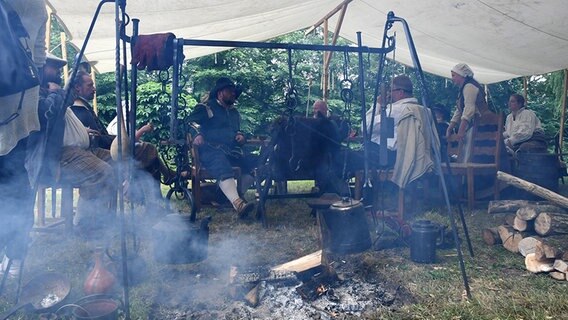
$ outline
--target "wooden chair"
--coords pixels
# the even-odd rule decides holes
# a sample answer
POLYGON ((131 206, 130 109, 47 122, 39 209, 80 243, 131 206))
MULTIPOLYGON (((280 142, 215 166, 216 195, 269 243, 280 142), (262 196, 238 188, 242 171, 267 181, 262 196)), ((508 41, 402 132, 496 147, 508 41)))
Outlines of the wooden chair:
POLYGON ((71 233, 73 226, 73 197, 74 187, 69 185, 64 185, 54 184, 50 186, 42 185, 38 187, 36 202, 36 223, 37 227, 34 228, 34 231, 44 232, 53 231, 53 227, 64 224, 66 233, 71 233), (50 224, 46 225, 46 207, 45 205, 46 199, 45 195, 48 188, 51 189, 51 216, 55 219, 57 208, 57 190, 61 189, 60 208, 60 215, 61 219, 50 224))
MULTIPOLYGON (((188 141, 191 147, 191 190, 195 204, 197 210, 199 211, 202 205, 201 200, 202 196, 201 183, 206 180, 211 180, 215 179, 202 165, 200 161, 198 148, 192 142, 192 136, 188 134, 188 141)), ((236 180, 237 178, 237 190, 239 190, 240 178, 242 173, 240 167, 232 167, 233 173, 236 180)))
MULTIPOLYGON (((480 116, 473 129, 473 141, 470 147, 470 152, 471 156, 469 161, 464 163, 450 163, 450 168, 452 175, 465 177, 467 185, 467 203, 470 210, 474 207, 475 201, 479 196, 476 197, 475 184, 476 177, 481 176, 490 176, 493 180, 493 197, 495 200, 499 199, 499 184, 496 177, 496 173, 500 168, 501 155, 503 146, 503 140, 502 136, 503 130, 503 113, 498 114, 488 111, 480 116)), ((449 173, 446 165, 442 166, 445 175, 449 173)), ((449 138, 448 143, 450 143, 456 139, 449 138)), ((459 150, 463 150, 461 141, 459 150)))

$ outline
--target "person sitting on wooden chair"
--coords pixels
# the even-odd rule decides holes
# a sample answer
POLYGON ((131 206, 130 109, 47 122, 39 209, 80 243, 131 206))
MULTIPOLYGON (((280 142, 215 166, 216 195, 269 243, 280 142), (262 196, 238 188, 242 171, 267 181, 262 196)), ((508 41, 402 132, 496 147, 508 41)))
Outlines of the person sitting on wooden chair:
POLYGON ((193 143, 198 149, 202 166, 217 179, 220 189, 232 204, 239 218, 245 218, 254 208, 254 204, 246 202, 239 194, 232 167, 237 166, 242 169, 241 184, 241 193, 247 190, 254 180, 251 174, 256 165, 253 158, 245 155, 242 148, 246 141, 244 133, 240 131, 240 114, 234 105, 241 92, 232 80, 226 77, 222 77, 217 80, 214 88, 210 91, 208 100, 204 103, 197 104, 186 120, 199 124, 199 132, 193 137, 193 143))
POLYGON ((529 152, 544 153, 547 149, 547 144, 543 129, 540 121, 534 112, 525 107, 525 100, 523 96, 518 94, 512 94, 509 99, 508 105, 511 112, 506 118, 505 127, 503 134, 505 145, 509 153, 520 152, 529 152))

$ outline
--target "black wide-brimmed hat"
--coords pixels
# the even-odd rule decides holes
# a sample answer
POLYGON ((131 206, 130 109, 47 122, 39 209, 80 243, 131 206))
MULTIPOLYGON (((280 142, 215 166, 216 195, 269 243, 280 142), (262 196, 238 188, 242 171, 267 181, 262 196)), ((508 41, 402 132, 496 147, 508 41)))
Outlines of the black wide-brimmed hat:
POLYGON ((227 88, 231 87, 235 89, 236 98, 238 98, 242 92, 242 88, 241 88, 235 84, 232 80, 226 77, 220 77, 216 82, 215 86, 210 92, 210 97, 215 98, 217 97, 218 92, 226 88, 227 88))

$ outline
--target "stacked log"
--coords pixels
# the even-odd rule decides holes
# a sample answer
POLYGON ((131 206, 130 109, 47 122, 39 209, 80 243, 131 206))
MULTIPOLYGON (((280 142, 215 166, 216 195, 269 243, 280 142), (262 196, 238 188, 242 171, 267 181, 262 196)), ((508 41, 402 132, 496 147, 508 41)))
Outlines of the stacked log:
POLYGON ((537 202, 522 200, 503 200, 499 201, 491 201, 488 208, 489 214, 504 214, 504 222, 500 226, 483 230, 482 236, 485 243, 489 245, 501 244, 507 250, 515 253, 519 253, 525 257, 525 265, 528 271, 535 273, 548 273, 553 279, 567 281, 568 277, 568 253, 550 244, 545 238, 552 235, 568 234, 568 213, 564 207, 556 205, 559 201, 554 203, 546 202, 537 202))

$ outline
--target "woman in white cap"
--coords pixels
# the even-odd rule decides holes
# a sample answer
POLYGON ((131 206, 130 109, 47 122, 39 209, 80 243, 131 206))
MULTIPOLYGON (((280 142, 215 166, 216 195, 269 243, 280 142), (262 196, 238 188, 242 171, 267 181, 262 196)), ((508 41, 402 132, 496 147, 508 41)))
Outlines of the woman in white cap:
POLYGON ((472 140, 472 128, 476 117, 488 108, 483 87, 473 78, 474 73, 468 65, 464 63, 460 63, 452 68, 451 73, 453 83, 460 88, 456 105, 456 109, 451 120, 446 133, 446 137, 450 136, 455 127, 459 125, 458 129, 457 138, 463 141, 463 149, 457 162, 465 162, 469 161, 470 155, 470 150, 469 146, 472 140))

